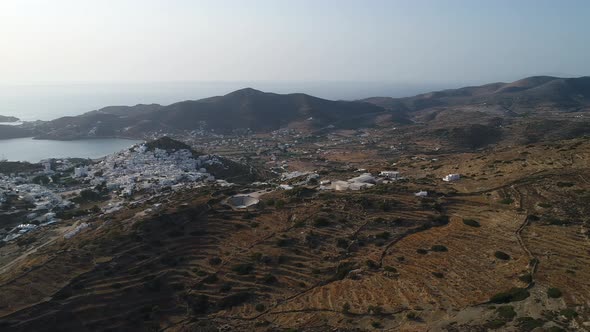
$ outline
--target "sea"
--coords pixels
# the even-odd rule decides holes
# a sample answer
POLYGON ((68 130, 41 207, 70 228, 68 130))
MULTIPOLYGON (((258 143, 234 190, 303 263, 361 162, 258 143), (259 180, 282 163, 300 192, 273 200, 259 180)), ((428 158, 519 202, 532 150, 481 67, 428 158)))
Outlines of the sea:
MULTIPOLYGON (((268 92, 281 93, 305 93, 322 98, 336 100, 355 100, 378 96, 403 97, 449 87, 449 84, 435 83, 423 83, 419 84, 382 82, 310 82, 262 81, 250 82, 246 81, 216 82, 193 81, 189 82, 119 83, 72 83, 22 84, 0 84, 0 115, 17 117, 23 121, 50 120, 66 116, 75 116, 107 106, 146 104, 156 103, 166 105, 185 100, 193 100, 226 94, 236 90, 248 87, 268 92)), ((100 139, 69 141, 68 142, 25 139, 0 140, 0 159, 35 162, 52 157, 66 157, 97 158, 120 150, 136 143, 135 141, 119 139, 100 139)))

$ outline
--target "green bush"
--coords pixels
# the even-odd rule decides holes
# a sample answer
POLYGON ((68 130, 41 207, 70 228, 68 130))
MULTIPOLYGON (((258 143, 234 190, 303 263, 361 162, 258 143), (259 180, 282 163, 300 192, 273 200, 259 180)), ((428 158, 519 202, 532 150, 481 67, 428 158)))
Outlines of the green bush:
POLYGON ((213 257, 209 259, 209 264, 211 265, 215 265, 213 266, 221 264, 222 261, 221 258, 217 257, 213 257))
POLYGON ((501 251, 496 251, 494 254, 495 257, 501 260, 509 260, 511 258, 510 255, 507 254, 501 251))
POLYGON ((578 313, 574 310, 570 308, 565 308, 567 309, 563 309, 560 311, 560 315, 562 315, 565 317, 570 320, 578 316, 578 313))
POLYGON ((501 204, 505 204, 508 205, 513 203, 515 201, 511 198, 507 198, 509 197, 505 198, 499 201, 501 204))
POLYGON ((532 282, 533 281, 532 276, 530 273, 527 273, 518 277, 520 281, 527 283, 527 284, 532 282))
POLYGON ((415 251, 419 254, 424 255, 428 253, 428 251, 424 249, 420 249, 422 248, 418 249, 415 251))
POLYGON ((504 306, 500 306, 500 307, 496 309, 496 311, 499 317, 505 319, 509 321, 513 320, 516 316, 517 314, 514 310, 513 306, 506 305, 504 306))
POLYGON ((521 331, 531 331, 535 329, 543 326, 545 322, 543 320, 539 319, 535 319, 531 317, 522 317, 517 319, 518 323, 519 324, 517 324, 521 331))
POLYGON ((442 279, 440 278, 444 278, 444 274, 440 272, 432 272, 432 275, 437 278, 442 279))
POLYGON ((446 246, 442 245, 433 245, 431 248, 432 251, 437 252, 447 252, 448 250, 446 246))
POLYGON ((330 221, 327 218, 323 217, 319 217, 314 220, 313 225, 316 227, 326 227, 330 225, 330 221))
POLYGON ((475 227, 481 227, 480 223, 477 221, 473 219, 463 219, 463 223, 468 226, 475 227))
POLYGON ((502 327, 507 323, 503 320, 499 319, 493 319, 493 320, 486 322, 484 325, 485 328, 494 330, 502 327))
POLYGON ((493 295, 489 302, 496 303, 508 303, 517 301, 521 301, 529 297, 530 293, 524 288, 516 288, 516 287, 504 292, 493 295))
POLYGON ((265 309, 265 305, 261 303, 258 303, 257 305, 256 303, 255 310, 259 312, 263 312, 265 309))
POLYGON ((562 292, 557 288, 549 288, 547 291, 547 293, 548 297, 553 298, 560 298, 562 296, 562 292))
POLYGON ((254 271, 254 265, 250 263, 242 263, 244 264, 239 264, 232 267, 232 271, 233 271, 239 275, 245 275, 249 274, 254 271))
POLYGON ((398 272, 396 268, 391 266, 386 266, 385 265, 384 270, 388 272, 396 273, 398 272))

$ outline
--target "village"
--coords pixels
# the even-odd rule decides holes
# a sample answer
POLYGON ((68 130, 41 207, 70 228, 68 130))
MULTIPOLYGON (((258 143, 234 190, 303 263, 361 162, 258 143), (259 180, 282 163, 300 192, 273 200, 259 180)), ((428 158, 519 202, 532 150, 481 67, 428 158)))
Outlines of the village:
MULTIPOLYGON (((232 182, 216 177, 207 170, 212 166, 227 167, 216 154, 198 154, 179 141, 177 148, 163 149, 144 143, 135 145, 130 148, 107 156, 96 161, 75 159, 54 159, 41 161, 38 171, 15 173, 0 176, 0 212, 6 220, 14 220, 6 225, 0 234, 4 241, 11 241, 32 230, 58 222, 62 218, 69 218, 95 213, 107 214, 116 212, 126 204, 142 201, 171 192, 206 186, 232 187, 232 182)), ((221 137, 218 142, 209 142, 208 148, 216 147, 215 151, 224 151, 223 146, 255 153, 259 167, 269 167, 276 176, 263 184, 275 190, 289 190, 302 186, 316 188, 322 191, 356 191, 368 189, 376 185, 393 183, 404 178, 399 171, 383 170, 374 175, 361 168, 351 171, 357 175, 346 178, 315 170, 313 164, 303 165, 308 169, 294 170, 289 163, 314 155, 320 156, 328 151, 321 148, 309 153, 309 141, 304 147, 298 146, 300 134, 292 130, 274 131, 269 139, 246 137, 221 137), (281 140, 291 140, 289 145, 281 140)), ((227 202, 238 202, 230 206, 238 209, 251 207, 259 202, 258 197, 252 197, 247 193, 227 202)), ((330 149, 339 144, 350 143, 350 139, 329 137, 327 141, 330 149)), ((442 181, 456 181, 460 179, 460 174, 448 174, 442 181)), ((418 197, 427 197, 429 192, 420 189, 414 195, 418 197)), ((368 134, 354 136, 363 144, 368 134)), ((261 183, 253 182, 250 187, 257 189, 261 183)), ((248 159, 241 155, 240 161, 248 159)), ((177 141, 168 138, 168 143, 177 141)), ((316 142, 312 146, 323 146, 316 142)))

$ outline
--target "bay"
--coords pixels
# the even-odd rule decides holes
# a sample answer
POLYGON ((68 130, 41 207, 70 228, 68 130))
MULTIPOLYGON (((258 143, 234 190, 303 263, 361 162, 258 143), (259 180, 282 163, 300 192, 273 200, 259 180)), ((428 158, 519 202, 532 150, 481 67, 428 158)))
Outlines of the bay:
POLYGON ((42 140, 35 140, 32 138, 20 138, 12 139, 0 140, 0 160, 17 161, 24 161, 36 163, 43 159, 56 158, 89 158, 93 159, 102 157, 127 148, 142 141, 136 140, 111 138, 105 139, 91 139, 68 141, 42 140))

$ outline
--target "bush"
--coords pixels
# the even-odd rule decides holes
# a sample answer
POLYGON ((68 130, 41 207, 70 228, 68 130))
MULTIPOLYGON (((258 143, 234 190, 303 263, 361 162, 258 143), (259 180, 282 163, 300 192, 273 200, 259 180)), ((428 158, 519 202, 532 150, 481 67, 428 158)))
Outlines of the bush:
POLYGON ((256 303, 255 310, 259 312, 263 312, 265 309, 265 305, 261 303, 258 303, 257 305, 256 303))
POLYGON ((371 324, 372 327, 375 328, 381 328, 382 326, 382 324, 381 323, 377 321, 373 321, 371 324))
POLYGON ((385 232, 379 233, 374 236, 378 239, 388 240, 386 239, 389 239, 391 237, 391 233, 386 231, 385 232))
POLYGON ((345 249, 347 248, 349 244, 347 240, 345 239, 342 238, 338 239, 336 244, 337 246, 337 247, 345 249))
POLYGON ((499 203, 507 205, 511 204, 515 201, 511 198, 507 198, 509 197, 505 198, 499 201, 499 203))
POLYGON ((314 220, 313 225, 316 227, 326 227, 330 225, 330 221, 327 218, 323 217, 319 217, 314 220))
POLYGON ((249 300, 253 297, 253 294, 249 292, 238 292, 238 293, 227 296, 223 298, 219 301, 219 307, 223 309, 225 309, 240 305, 249 300))
POLYGON ((507 306, 500 306, 500 307, 496 309, 496 311, 499 317, 505 319, 509 321, 513 320, 516 315, 518 314, 514 311, 514 307, 506 305, 507 306))
POLYGON ((391 266, 386 266, 385 265, 384 270, 388 272, 396 273, 398 272, 396 268, 391 266))
POLYGON ((442 279, 440 278, 444 278, 444 274, 440 272, 432 272, 432 275, 437 278, 442 279))
POLYGON ((504 260, 509 260, 511 258, 510 255, 507 254, 501 251, 496 251, 494 254, 494 255, 497 259, 504 260))
POLYGON ((208 296, 204 295, 198 295, 194 296, 191 296, 187 298, 187 302, 192 310, 194 314, 201 314, 206 313, 209 307, 209 300, 208 296))
POLYGON ((342 312, 345 314, 351 313, 350 312, 351 307, 349 303, 347 302, 346 304, 345 302, 342 308, 342 312))
POLYGON ((563 308, 560 312, 560 315, 562 315, 568 319, 570 320, 578 316, 578 313, 572 309, 568 308, 564 309, 563 308))
POLYGON ((378 269, 379 267, 379 265, 375 262, 372 260, 368 260, 367 259, 366 264, 369 269, 378 269))
POLYGON ((254 265, 249 263, 242 263, 244 264, 239 264, 232 267, 232 271, 233 271, 239 275, 245 275, 249 274, 254 271, 254 265))
POLYGON ((276 283, 278 280, 275 276, 269 273, 263 276, 261 281, 265 284, 267 284, 267 285, 276 283))
POLYGON ((520 281, 527 283, 527 284, 532 282, 533 281, 532 276, 530 273, 527 273, 518 277, 520 281))
POLYGON ((468 226, 475 227, 481 227, 480 223, 477 221, 473 219, 463 219, 463 223, 468 226))
POLYGON ((562 296, 562 292, 557 288, 549 288, 547 291, 547 293, 548 297, 553 298, 560 298, 562 296))
POLYGON ((212 257, 214 258, 209 258, 209 264, 212 265, 217 265, 221 264, 221 258, 217 257, 212 257))
POLYGON ((431 248, 432 251, 437 252, 447 252, 448 250, 446 246, 442 245, 433 245, 431 248))
POLYGON ((535 319, 531 317, 520 317, 522 318, 518 318, 518 325, 521 331, 531 331, 544 325, 544 321, 540 319, 535 319))
POLYGON ((508 303, 517 301, 521 301, 529 297, 530 293, 524 288, 517 288, 515 287, 505 292, 499 293, 494 295, 490 300, 491 303, 508 303))
POLYGON ((507 323, 503 320, 499 319, 493 319, 493 320, 486 322, 484 325, 485 328, 494 330, 502 327, 507 323))
POLYGON ((418 249, 415 251, 419 254, 424 255, 428 253, 428 251, 424 249, 420 249, 422 248, 418 249))

